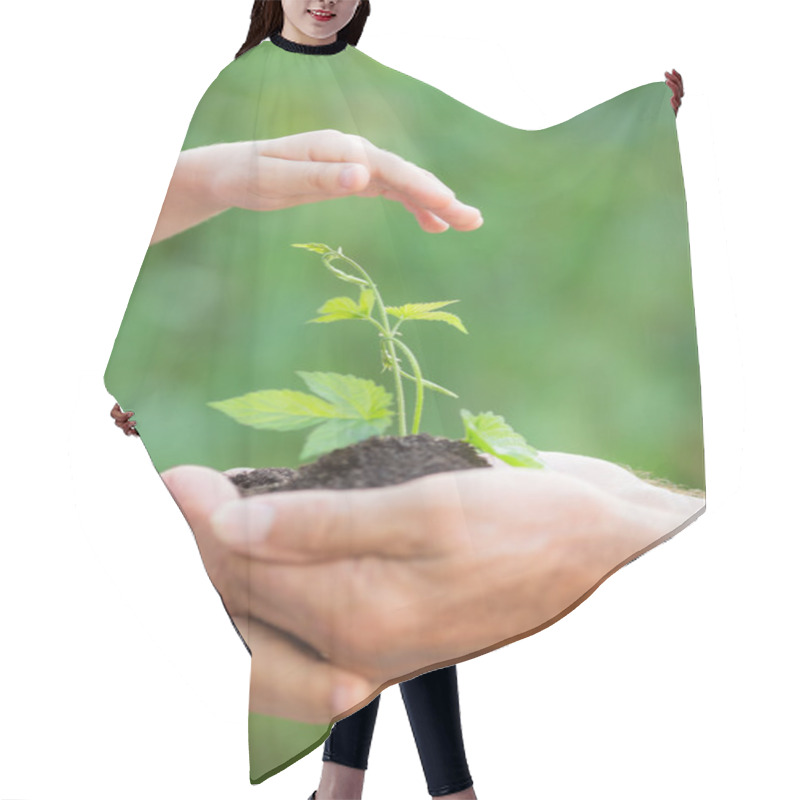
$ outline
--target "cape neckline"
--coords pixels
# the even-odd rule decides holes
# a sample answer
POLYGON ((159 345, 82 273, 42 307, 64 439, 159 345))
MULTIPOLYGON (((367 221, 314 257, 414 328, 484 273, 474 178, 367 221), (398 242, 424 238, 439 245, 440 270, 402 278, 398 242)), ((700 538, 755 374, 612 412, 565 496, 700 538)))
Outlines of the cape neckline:
POLYGON ((326 55, 338 53, 345 49, 348 43, 345 39, 338 39, 330 44, 320 45, 309 45, 297 43, 285 38, 280 33, 276 33, 269 37, 271 42, 282 49, 291 52, 315 55, 326 55))

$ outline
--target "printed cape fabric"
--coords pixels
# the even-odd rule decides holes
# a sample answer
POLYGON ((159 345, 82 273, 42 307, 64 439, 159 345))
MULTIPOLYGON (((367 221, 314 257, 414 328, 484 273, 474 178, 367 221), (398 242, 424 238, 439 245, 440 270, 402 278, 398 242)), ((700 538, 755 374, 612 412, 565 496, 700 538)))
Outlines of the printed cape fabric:
MULTIPOLYGON (((359 301, 358 286, 343 283, 325 267, 320 254, 291 245, 319 242, 341 251, 369 271, 387 305, 459 300, 444 310, 457 313, 469 332, 433 321, 407 322, 403 339, 415 352, 426 378, 457 393, 458 399, 426 391, 422 431, 454 438, 464 437, 460 410, 497 412, 536 448, 598 456, 685 486, 704 488, 700 393, 685 200, 671 91, 661 82, 638 87, 551 128, 527 132, 498 122, 430 86, 379 63, 352 46, 332 54, 293 52, 266 40, 223 69, 198 104, 181 150, 226 142, 257 141, 323 129, 355 134, 433 173, 485 219, 477 231, 427 234, 402 204, 382 197, 347 197, 266 212, 234 208, 149 247, 124 316, 105 375, 106 388, 126 410, 135 411, 141 437, 157 471, 188 463, 224 470, 236 467, 298 466, 307 431, 260 430, 240 424, 208 403, 269 389, 309 390, 297 372, 339 373, 369 379, 393 392, 372 326, 361 323, 307 324, 329 298, 347 296, 359 301)), ((331 727, 250 714, 251 781, 260 782, 314 749, 327 737, 331 727)), ((535 87, 521 81, 519 103, 533 102, 535 87)), ((413 386, 406 384, 406 403, 413 404, 413 386)))

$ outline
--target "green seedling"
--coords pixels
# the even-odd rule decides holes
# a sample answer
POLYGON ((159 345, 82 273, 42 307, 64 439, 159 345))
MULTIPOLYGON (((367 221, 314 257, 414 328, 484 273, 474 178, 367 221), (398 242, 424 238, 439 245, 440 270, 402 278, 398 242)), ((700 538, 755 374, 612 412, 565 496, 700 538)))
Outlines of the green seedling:
MULTIPOLYGON (((316 311, 320 315, 309 321, 320 324, 344 321, 363 321, 377 328, 380 358, 383 369, 392 372, 395 396, 373 381, 339 373, 297 372, 312 394, 291 390, 263 390, 208 404, 241 423, 259 429, 287 431, 311 428, 301 454, 301 460, 313 458, 331 450, 353 444, 368 437, 385 433, 396 416, 398 433, 402 437, 409 432, 403 381, 414 384, 415 401, 410 429, 413 434, 419 433, 426 389, 457 399, 456 393, 425 378, 415 354, 401 338, 400 327, 411 321, 443 321, 466 335, 467 331, 459 316, 442 309, 458 301, 453 300, 386 306, 375 283, 365 269, 341 251, 319 243, 293 244, 320 255, 325 266, 338 280, 358 287, 358 297, 339 296, 329 299, 316 311), (402 358, 406 359, 409 368, 404 369, 402 358), (397 404, 396 412, 391 409, 394 399, 397 404)), ((478 449, 496 456, 515 466, 541 467, 537 452, 499 416, 487 411, 476 416, 462 409, 467 441, 478 449)))

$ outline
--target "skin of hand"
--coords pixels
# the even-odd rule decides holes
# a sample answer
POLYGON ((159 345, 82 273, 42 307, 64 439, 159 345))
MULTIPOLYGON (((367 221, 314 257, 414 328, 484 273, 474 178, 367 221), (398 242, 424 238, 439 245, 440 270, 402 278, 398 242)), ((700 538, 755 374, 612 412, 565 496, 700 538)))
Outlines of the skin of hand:
MULTIPOLYGON (((377 683, 321 658, 317 652, 291 634, 260 622, 249 614, 249 610, 238 605, 230 604, 227 597, 221 594, 225 607, 252 653, 250 708, 252 712, 292 719, 313 724, 327 724, 339 716, 345 716, 368 697, 377 694, 377 683)), ((215 509, 236 501, 240 494, 225 475, 204 467, 184 466, 169 470, 161 476, 193 530, 201 533, 196 537, 206 569, 211 564, 215 573, 218 565, 229 556, 228 547, 217 542, 209 526, 210 516, 215 509)), ((213 584, 215 579, 209 571, 213 584)))
POLYGON ((681 105, 681 99, 684 95, 683 82, 682 76, 674 69, 670 72, 665 72, 666 83, 673 92, 673 96, 670 101, 676 116, 681 105))
POLYGON ((431 173, 391 152, 380 149, 363 137, 334 130, 318 130, 267 140, 218 144, 186 150, 180 154, 151 242, 155 243, 181 232, 232 207, 263 211, 279 209, 352 195, 363 197, 383 196, 401 203, 415 216, 421 228, 429 233, 440 233, 451 227, 461 231, 475 230, 483 224, 480 211, 457 200, 453 191, 431 173))
MULTIPOLYGON (((220 144, 186 150, 180 154, 151 242, 156 244, 232 207, 263 211, 273 210, 351 195, 366 197, 382 196, 401 203, 415 216, 421 228, 427 232, 441 233, 451 226, 460 231, 474 230, 484 224, 480 211, 457 200, 453 191, 429 172, 392 153, 378 148, 362 137, 333 130, 320 130, 269 140, 220 144)), ((129 421, 134 412, 123 412, 116 403, 110 414, 126 435, 138 435, 135 421, 129 421)))
POLYGON ((134 411, 123 412, 117 402, 113 407, 110 414, 115 421, 116 426, 123 430, 127 436, 134 435, 139 436, 138 430, 136 430, 136 420, 132 419, 134 411))
POLYGON ((551 625, 583 601, 615 570, 677 532, 704 511, 704 500, 651 485, 608 461, 549 452, 544 470, 502 468, 443 473, 385 489, 290 492, 240 499, 224 475, 203 467, 181 466, 161 475, 195 534, 208 574, 246 640, 255 642, 251 702, 255 710, 328 719, 348 704, 361 706, 386 685, 487 652, 551 625), (343 688, 335 703, 331 698, 336 686, 343 688), (270 649, 277 640, 285 643, 280 651, 270 649))

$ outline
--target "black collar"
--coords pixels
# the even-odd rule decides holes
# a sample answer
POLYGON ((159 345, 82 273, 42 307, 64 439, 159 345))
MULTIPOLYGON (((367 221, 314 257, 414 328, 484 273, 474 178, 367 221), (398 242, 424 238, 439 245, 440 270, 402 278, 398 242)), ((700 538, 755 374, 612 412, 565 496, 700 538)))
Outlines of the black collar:
POLYGON ((342 51, 347 47, 347 43, 346 39, 338 39, 333 43, 322 45, 310 45, 300 44, 285 38, 279 33, 275 33, 270 38, 273 44, 287 51, 306 54, 319 55, 325 55, 334 54, 342 51))

